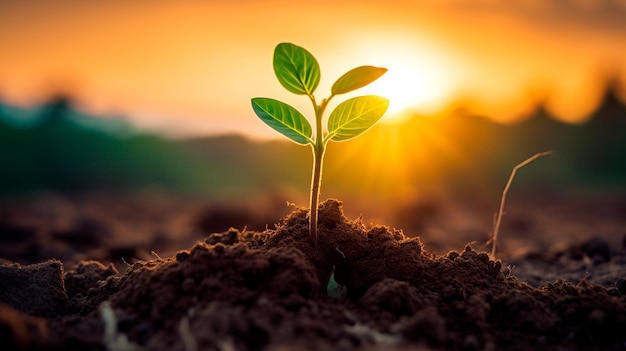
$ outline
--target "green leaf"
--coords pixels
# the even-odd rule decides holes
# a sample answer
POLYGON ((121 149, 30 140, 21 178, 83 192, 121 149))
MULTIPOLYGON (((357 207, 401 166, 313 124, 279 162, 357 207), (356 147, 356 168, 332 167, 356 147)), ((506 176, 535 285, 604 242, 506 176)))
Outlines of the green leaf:
POLYGON ((389 103, 388 99, 373 95, 361 96, 349 99, 340 104, 331 112, 328 122, 328 128, 330 140, 338 142, 353 139, 366 131, 370 128, 381 118, 388 108, 389 103))
POLYGON ((252 106, 258 117, 271 127, 295 142, 303 145, 307 144, 311 141, 312 131, 312 127, 306 118, 298 111, 293 107, 280 101, 268 98, 252 98, 252 106))
POLYGON ((340 284, 335 280, 334 275, 334 268, 332 273, 327 284, 327 294, 332 297, 340 299, 346 298, 347 294, 347 289, 344 285, 340 284))
POLYGON ((332 86, 331 91, 333 95, 343 94, 362 87, 365 86, 374 81, 387 72, 387 69, 373 66, 360 66, 349 71, 339 78, 332 86))
POLYGON ((301 95, 312 95, 319 83, 320 79, 320 67, 313 55, 303 48, 290 43, 281 43, 275 48, 273 62, 274 72, 282 86, 286 88, 290 92, 301 95))

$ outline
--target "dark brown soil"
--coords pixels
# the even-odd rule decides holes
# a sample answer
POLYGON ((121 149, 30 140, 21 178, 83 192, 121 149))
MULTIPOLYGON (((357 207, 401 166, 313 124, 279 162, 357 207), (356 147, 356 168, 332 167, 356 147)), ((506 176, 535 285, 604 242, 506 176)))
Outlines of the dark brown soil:
POLYGON ((328 200, 320 206, 318 248, 308 245, 308 210, 297 208, 275 228, 259 232, 232 230, 212 235, 171 256, 140 260, 122 270, 109 263, 86 260, 65 269, 63 262, 56 260, 22 266, 8 263, 0 268, 0 334, 4 350, 356 350, 626 350, 626 283, 624 279, 625 253, 608 249, 601 240, 592 240, 556 254, 536 255, 505 265, 470 247, 440 255, 430 254, 419 239, 407 237, 400 231, 347 219, 339 201, 328 200), (545 265, 566 267, 567 262, 577 262, 582 267, 568 273, 546 275, 545 265), (342 286, 328 288, 331 276, 342 286))

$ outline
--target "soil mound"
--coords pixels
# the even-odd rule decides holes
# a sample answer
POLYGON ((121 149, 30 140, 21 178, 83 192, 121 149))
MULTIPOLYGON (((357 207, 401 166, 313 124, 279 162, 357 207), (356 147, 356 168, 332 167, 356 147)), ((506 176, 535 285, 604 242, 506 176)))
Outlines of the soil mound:
POLYGON ((535 288, 502 271, 501 263, 469 247, 441 256, 428 253, 419 240, 383 226, 366 226, 360 219, 350 220, 344 216, 341 202, 330 199, 320 205, 318 247, 311 247, 308 238, 308 210, 297 208, 274 229, 258 232, 240 232, 234 229, 214 234, 173 256, 135 263, 120 275, 114 268, 95 261, 85 261, 75 269, 64 271, 62 263, 55 261, 28 266, 0 266, 0 334, 12 350, 305 350, 312 349, 339 350, 474 349, 541 350, 588 349, 621 350, 626 347, 626 335, 616 332, 626 330, 626 298, 619 289, 583 282, 576 284, 559 280, 535 288), (53 297, 54 308, 42 308, 42 296, 53 297))

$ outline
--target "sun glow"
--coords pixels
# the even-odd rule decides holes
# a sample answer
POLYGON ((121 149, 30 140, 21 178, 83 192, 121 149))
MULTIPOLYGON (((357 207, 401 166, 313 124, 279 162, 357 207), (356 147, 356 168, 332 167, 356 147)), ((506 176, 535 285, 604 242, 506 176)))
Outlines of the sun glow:
MULTIPOLYGON (((389 98, 390 102, 389 109, 381 122, 398 123, 404 122, 413 112, 428 114, 432 114, 442 110, 453 98, 454 89, 458 85, 456 72, 457 68, 452 55, 439 48, 436 44, 423 41, 398 41, 379 43, 380 47, 375 57, 371 58, 377 65, 388 68, 388 72, 370 86, 363 89, 360 93, 380 95, 389 98)), ((373 55, 370 50, 368 60, 373 55)))

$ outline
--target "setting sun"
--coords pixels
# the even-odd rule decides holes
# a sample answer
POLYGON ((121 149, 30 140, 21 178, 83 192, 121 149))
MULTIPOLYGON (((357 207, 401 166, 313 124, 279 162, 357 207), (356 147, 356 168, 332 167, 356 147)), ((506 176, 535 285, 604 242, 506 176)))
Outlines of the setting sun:
POLYGON ((456 75, 457 68, 451 53, 447 53, 436 44, 425 39, 399 40, 397 33, 391 33, 395 40, 388 40, 389 36, 376 42, 378 49, 374 53, 370 51, 362 55, 372 58, 376 64, 388 68, 388 72, 369 87, 363 89, 364 93, 379 95, 388 97, 390 101, 389 109, 381 122, 386 123, 397 123, 405 121, 412 112, 427 114, 435 113, 443 109, 448 104, 454 89, 457 84, 456 75))

